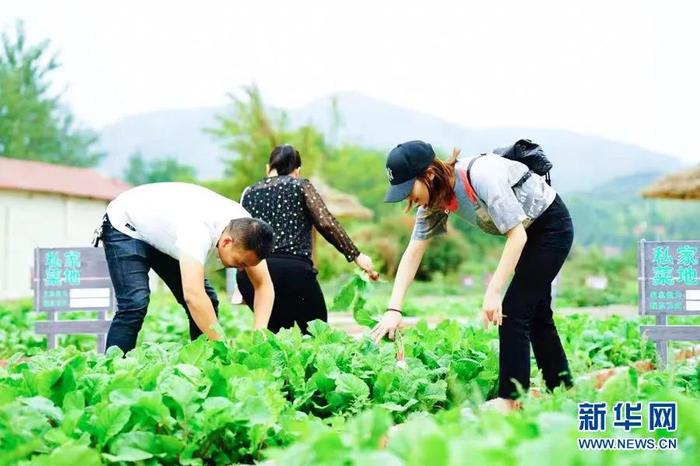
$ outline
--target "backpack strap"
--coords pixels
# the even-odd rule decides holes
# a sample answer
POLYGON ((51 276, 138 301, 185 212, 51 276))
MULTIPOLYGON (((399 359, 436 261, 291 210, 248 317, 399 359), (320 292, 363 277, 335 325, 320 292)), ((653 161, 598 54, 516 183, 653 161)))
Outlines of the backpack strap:
MULTIPOLYGON (((459 171, 459 175, 465 188, 465 191, 469 199, 474 206, 474 207, 478 207, 478 198, 472 185, 470 179, 470 171, 473 164, 477 159, 487 154, 481 154, 470 161, 466 170, 459 171)), ((532 170, 528 170, 511 188, 519 187, 534 173, 532 170)))
POLYGON ((475 207, 478 207, 478 198, 472 186, 470 179, 470 171, 473 164, 476 160, 487 154, 481 154, 470 161, 466 170, 458 170, 461 179, 463 184, 468 198, 475 207))
POLYGON ((532 170, 528 170, 511 188, 513 189, 521 187, 525 181, 526 181, 532 176, 534 172, 532 170))

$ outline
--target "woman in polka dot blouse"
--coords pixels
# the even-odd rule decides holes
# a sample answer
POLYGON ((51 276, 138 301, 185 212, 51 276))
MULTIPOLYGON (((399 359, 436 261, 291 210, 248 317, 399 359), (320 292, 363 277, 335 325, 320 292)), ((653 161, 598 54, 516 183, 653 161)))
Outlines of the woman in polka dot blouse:
MULTIPOLYGON (((312 226, 350 262, 354 262, 374 280, 379 279, 370 258, 360 252, 342 227, 329 211, 323 200, 309 180, 300 178, 301 158, 298 151, 292 145, 280 145, 272 151, 267 168, 267 177, 244 190, 241 201, 242 206, 254 217, 266 221, 273 227, 275 234, 275 251, 266 259, 275 290, 275 300, 268 328, 275 333, 281 328, 290 328, 296 323, 305 334, 308 322, 316 319, 327 320, 327 311, 324 297, 316 276, 317 272, 313 267, 311 230, 312 226)), ((253 287, 245 272, 238 272, 237 283, 245 302, 250 306, 254 301, 253 287)))

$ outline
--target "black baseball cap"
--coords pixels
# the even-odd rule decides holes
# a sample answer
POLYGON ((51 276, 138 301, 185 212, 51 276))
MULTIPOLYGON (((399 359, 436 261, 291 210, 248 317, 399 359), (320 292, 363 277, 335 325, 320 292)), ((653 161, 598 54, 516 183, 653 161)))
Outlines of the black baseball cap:
POLYGON ((435 158, 435 154, 431 145, 419 140, 415 140, 400 144, 390 151, 387 157, 386 169, 390 184, 389 189, 385 197, 385 202, 398 202, 403 200, 410 194, 416 178, 426 170, 435 158))

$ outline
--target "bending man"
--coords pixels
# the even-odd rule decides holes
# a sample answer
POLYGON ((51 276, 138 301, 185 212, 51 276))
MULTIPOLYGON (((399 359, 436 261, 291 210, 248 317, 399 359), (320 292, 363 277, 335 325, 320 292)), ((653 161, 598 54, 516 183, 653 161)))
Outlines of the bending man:
POLYGON ((255 288, 254 328, 261 329, 267 327, 274 299, 274 291, 265 260, 273 249, 273 230, 267 223, 251 218, 246 210, 235 202, 200 186, 184 183, 156 183, 136 187, 122 193, 108 205, 99 236, 102 240, 111 278, 115 291, 118 308, 108 332, 106 346, 119 346, 125 353, 133 349, 147 311, 150 293, 148 274, 151 268, 157 273, 186 311, 190 322, 190 338, 195 339, 203 333, 213 340, 221 338, 214 328, 217 322, 218 300, 215 292, 205 277, 205 272, 230 267, 246 271, 255 288))

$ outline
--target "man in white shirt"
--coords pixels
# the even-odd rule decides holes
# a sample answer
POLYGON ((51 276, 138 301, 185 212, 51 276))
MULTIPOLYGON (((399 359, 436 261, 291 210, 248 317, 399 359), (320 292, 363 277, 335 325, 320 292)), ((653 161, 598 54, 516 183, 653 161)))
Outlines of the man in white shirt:
POLYGON ((118 309, 111 324, 107 338, 107 347, 118 345, 125 353, 133 349, 147 311, 150 293, 148 273, 151 268, 160 276, 187 312, 190 322, 190 335, 193 340, 203 333, 213 340, 221 338, 216 329, 218 310, 218 300, 215 292, 205 277, 205 272, 230 267, 245 270, 255 285, 254 328, 262 329, 267 327, 274 299, 274 291, 265 260, 274 248, 273 230, 267 223, 250 217, 249 213, 237 203, 203 187, 185 183, 154 183, 133 188, 121 194, 108 205, 99 237, 103 242, 111 278, 115 291, 118 309))

